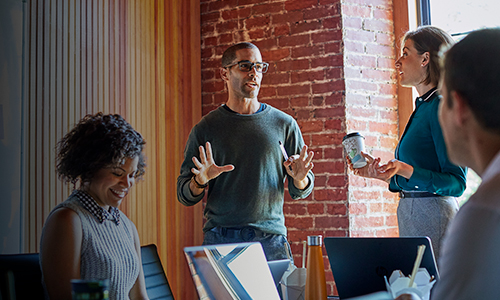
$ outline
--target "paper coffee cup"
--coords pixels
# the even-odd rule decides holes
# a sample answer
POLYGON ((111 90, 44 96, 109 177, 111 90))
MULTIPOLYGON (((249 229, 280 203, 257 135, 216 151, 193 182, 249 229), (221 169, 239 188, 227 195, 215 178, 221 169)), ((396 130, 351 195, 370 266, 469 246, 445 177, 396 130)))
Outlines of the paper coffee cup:
POLYGON ((357 132, 352 133, 348 134, 343 138, 342 143, 347 154, 347 155, 351 162, 354 168, 360 168, 364 167, 367 163, 364 157, 361 155, 361 151, 365 151, 364 142, 364 138, 361 134, 357 132))
POLYGON ((75 279, 71 280, 72 288, 72 300, 91 300, 95 299, 96 300, 109 299, 109 293, 108 289, 109 285, 109 279, 101 280, 85 280, 75 279))

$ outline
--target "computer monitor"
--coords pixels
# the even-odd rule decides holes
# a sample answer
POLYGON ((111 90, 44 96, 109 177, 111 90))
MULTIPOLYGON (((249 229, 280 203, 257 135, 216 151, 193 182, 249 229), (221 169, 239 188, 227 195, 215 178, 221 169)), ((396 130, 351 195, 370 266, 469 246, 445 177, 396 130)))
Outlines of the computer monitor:
POLYGON ((200 299, 226 300, 241 299, 241 300, 260 299, 279 300, 280 298, 260 243, 239 243, 235 244, 208 245, 184 248, 185 255, 200 299))
POLYGON ((378 238, 370 237, 364 238, 334 237, 326 237, 324 241, 325 246, 340 299, 355 297, 373 293, 379 291, 386 291, 384 276, 390 277, 394 270, 401 270, 405 276, 411 274, 417 255, 419 245, 424 245, 426 246, 420 267, 426 268, 430 275, 439 280, 439 275, 431 245, 431 240, 427 237, 410 237, 378 238))

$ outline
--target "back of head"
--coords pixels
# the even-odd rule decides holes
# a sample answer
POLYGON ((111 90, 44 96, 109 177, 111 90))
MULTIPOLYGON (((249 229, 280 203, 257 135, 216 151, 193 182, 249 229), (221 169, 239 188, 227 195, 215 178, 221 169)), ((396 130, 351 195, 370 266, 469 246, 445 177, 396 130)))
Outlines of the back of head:
POLYGON ((424 81, 425 84, 438 83, 441 76, 439 60, 439 52, 442 46, 450 46, 455 42, 450 35, 440 28, 433 26, 420 26, 416 30, 407 32, 402 39, 402 45, 410 38, 413 42, 415 48, 420 55, 428 51, 430 55, 430 60, 427 71, 427 75, 424 81))
POLYGON ((500 28, 492 28, 475 31, 471 33, 447 51, 444 60, 445 83, 448 93, 455 91, 462 95, 475 115, 478 121, 485 129, 500 133, 500 91, 498 85, 500 82, 500 28))
POLYGON ((233 62, 236 58, 236 53, 238 50, 245 49, 255 49, 259 51, 258 47, 251 43, 247 42, 243 42, 231 46, 225 50, 222 56, 221 63, 222 67, 225 67, 233 63, 233 62))

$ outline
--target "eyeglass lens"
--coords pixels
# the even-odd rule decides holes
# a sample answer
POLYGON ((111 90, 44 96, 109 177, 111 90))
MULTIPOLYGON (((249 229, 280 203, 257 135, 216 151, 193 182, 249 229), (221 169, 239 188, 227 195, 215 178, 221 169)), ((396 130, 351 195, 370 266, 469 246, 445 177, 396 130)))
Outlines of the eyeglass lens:
POLYGON ((246 72, 250 72, 254 66, 257 72, 265 73, 267 70, 268 65, 264 63, 258 63, 260 62, 255 63, 247 62, 239 62, 238 65, 240 70, 246 72))

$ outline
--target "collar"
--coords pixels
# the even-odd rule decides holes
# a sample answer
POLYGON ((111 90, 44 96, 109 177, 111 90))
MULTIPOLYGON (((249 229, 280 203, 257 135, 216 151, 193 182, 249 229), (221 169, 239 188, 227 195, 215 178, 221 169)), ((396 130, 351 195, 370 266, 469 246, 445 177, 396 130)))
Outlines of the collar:
POLYGON ((88 210, 93 216, 97 218, 100 223, 102 223, 106 220, 114 221, 118 226, 120 223, 120 213, 119 209, 110 206, 109 212, 97 204, 97 202, 87 192, 80 190, 75 190, 75 194, 84 208, 88 210))
POLYGON ((423 95, 419 97, 417 97, 416 101, 424 101, 424 102, 428 101, 431 97, 433 95, 436 93, 437 93, 437 87, 435 87, 431 89, 423 95))
MULTIPOLYGON (((265 103, 261 103, 260 107, 259 108, 254 114, 261 112, 266 108, 266 104, 265 103)), ((226 104, 223 104, 222 107, 226 109, 228 111, 235 114, 239 114, 238 113, 229 108, 226 104)))
POLYGON ((487 167, 483 174, 481 178, 483 183, 489 180, 499 173, 500 173, 500 152, 498 152, 490 163, 487 167))

